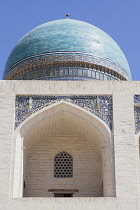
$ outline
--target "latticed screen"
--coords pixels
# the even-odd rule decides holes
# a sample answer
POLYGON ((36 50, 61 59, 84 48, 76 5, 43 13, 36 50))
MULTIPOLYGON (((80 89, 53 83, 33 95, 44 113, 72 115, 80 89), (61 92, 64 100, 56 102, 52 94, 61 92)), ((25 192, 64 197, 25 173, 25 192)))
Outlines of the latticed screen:
POLYGON ((65 152, 62 152, 60 153, 55 156, 54 163, 54 177, 72 177, 73 175, 73 160, 71 155, 65 152))

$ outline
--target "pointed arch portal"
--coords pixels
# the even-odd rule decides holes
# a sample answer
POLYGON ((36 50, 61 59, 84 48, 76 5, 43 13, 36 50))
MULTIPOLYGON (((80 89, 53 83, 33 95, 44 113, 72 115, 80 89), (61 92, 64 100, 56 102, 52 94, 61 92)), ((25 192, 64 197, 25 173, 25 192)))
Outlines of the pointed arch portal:
POLYGON ((114 170, 113 155, 114 157, 113 141, 109 127, 100 119, 96 116, 80 107, 68 102, 59 102, 44 108, 28 117, 16 130, 14 136, 14 144, 13 149, 15 149, 15 163, 13 166, 13 183, 11 183, 11 195, 14 197, 50 197, 54 196, 53 189, 68 191, 75 190, 74 196, 77 197, 81 196, 86 197, 90 197, 115 196, 115 185, 114 170), (54 177, 54 157, 62 151, 65 151, 73 157, 73 177, 61 178, 54 177))

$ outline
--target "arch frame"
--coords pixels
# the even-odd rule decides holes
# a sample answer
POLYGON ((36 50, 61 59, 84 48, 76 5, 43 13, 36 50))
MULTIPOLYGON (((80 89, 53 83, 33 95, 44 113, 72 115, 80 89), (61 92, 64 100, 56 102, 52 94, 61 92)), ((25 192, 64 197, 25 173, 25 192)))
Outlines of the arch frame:
POLYGON ((11 167, 11 175, 13 178, 11 184, 10 193, 11 197, 15 197, 15 198, 24 196, 23 195, 23 181, 24 171, 25 167, 23 162, 24 158, 24 152, 26 149, 26 143, 24 138, 25 134, 29 131, 32 126, 40 121, 44 118, 48 118, 58 112, 62 110, 64 110, 75 115, 76 115, 85 120, 90 124, 94 126, 102 136, 102 142, 100 142, 102 152, 103 156, 103 163, 104 191, 104 196, 107 197, 114 197, 115 195, 115 177, 114 154, 114 149, 113 136, 111 131, 107 124, 97 116, 82 108, 69 102, 63 101, 63 100, 43 108, 29 116, 28 118, 19 125, 15 131, 13 137, 13 154, 15 154, 12 158, 13 162, 11 167), (108 169, 110 172, 110 177, 108 177, 108 169), (113 156, 110 155, 113 154, 113 156), (106 160, 108 159, 109 161, 106 160))

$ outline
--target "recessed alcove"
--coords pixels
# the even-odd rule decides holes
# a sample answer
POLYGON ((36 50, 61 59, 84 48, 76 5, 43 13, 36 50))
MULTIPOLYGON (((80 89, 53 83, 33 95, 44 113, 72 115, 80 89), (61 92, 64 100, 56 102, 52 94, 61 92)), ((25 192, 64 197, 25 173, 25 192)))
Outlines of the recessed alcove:
MULTIPOLYGON (((39 111, 32 116, 25 120, 24 125, 20 124, 20 138, 23 143, 23 154, 22 158, 23 162, 23 177, 21 181, 23 197, 53 197, 57 195, 54 189, 68 191, 65 193, 58 193, 61 194, 70 194, 74 197, 101 197, 111 195, 109 196, 114 196, 114 186, 113 179, 114 170, 111 166, 111 156, 113 153, 111 143, 111 137, 109 133, 109 129, 107 125, 95 116, 87 111, 79 107, 66 102, 61 102, 39 111), (61 152, 65 152, 71 155, 73 159, 73 173, 72 177, 55 177, 54 172, 55 168, 54 164, 56 155, 61 152), (76 192, 72 193, 71 192, 76 189, 76 192)), ((20 171, 17 171, 17 175, 20 176, 20 171)), ((14 187, 16 191, 16 185, 14 187)))

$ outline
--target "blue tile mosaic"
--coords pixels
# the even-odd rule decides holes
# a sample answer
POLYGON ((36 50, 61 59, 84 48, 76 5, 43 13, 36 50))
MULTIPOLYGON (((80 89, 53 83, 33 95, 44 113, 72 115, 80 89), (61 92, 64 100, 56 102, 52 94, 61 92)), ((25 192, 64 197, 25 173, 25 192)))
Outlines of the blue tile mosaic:
POLYGON ((140 104, 140 95, 135 95, 134 98, 134 104, 140 104))
POLYGON ((104 121, 109 127, 112 131, 113 120, 112 103, 112 96, 54 96, 34 95, 26 96, 21 95, 16 97, 15 114, 15 128, 17 128, 20 124, 22 122, 33 113, 41 109, 57 102, 61 101, 61 100, 69 102, 79 106, 94 114, 104 121))
MULTIPOLYGON (((78 71, 76 75, 74 76, 79 76, 79 75, 87 78, 94 77, 93 74, 90 74, 90 70, 95 71, 93 70, 100 72, 100 74, 106 75, 111 77, 111 80, 113 80, 113 77, 119 80, 128 80, 131 78, 126 74, 125 69, 124 69, 116 63, 104 58, 102 58, 95 56, 76 52, 75 55, 72 51, 70 55, 68 52, 58 52, 50 55, 50 53, 42 54, 44 55, 39 55, 34 58, 27 58, 15 64, 8 70, 4 72, 4 79, 23 80, 42 79, 46 79, 52 76, 56 78, 60 76, 58 75, 64 75, 62 76, 73 74, 74 72, 70 73, 69 69, 72 68, 76 69, 77 66, 78 70, 78 71), (84 69, 82 74, 81 72, 80 74, 80 69, 84 69), (68 73, 66 73, 66 68, 68 68, 68 73), (65 69, 65 71, 62 71, 62 68, 65 69), (58 72, 57 74, 57 70, 58 68, 58 72)), ((96 79, 104 80, 105 76, 103 79, 98 78, 96 79)))
POLYGON ((32 69, 32 71, 24 71, 11 76, 13 77, 10 79, 23 80, 34 80, 32 79, 41 80, 61 80, 63 77, 63 80, 104 80, 119 80, 123 77, 118 78, 115 74, 115 76, 110 74, 110 72, 102 68, 98 68, 97 66, 94 66, 94 69, 90 68, 78 67, 50 67, 43 69, 32 69))
POLYGON ((14 48, 9 57, 6 64, 4 76, 4 79, 6 79, 6 74, 10 71, 14 71, 16 66, 21 64, 25 65, 25 62, 29 61, 35 64, 35 60, 40 57, 51 60, 52 59, 47 57, 52 54, 54 58, 56 54, 57 55, 62 55, 64 61, 64 57, 70 56, 82 57, 83 62, 91 63, 90 60, 92 60, 92 63, 104 66, 113 70, 117 72, 122 71, 123 75, 126 79, 131 79, 131 75, 128 63, 123 53, 120 48, 114 40, 108 35, 104 32, 98 28, 90 24, 81 21, 69 19, 63 19, 59 20, 53 21, 43 24, 32 30, 21 39, 14 48))
POLYGON ((135 125, 135 133, 137 134, 140 130, 140 95, 134 95, 134 111, 135 125))

